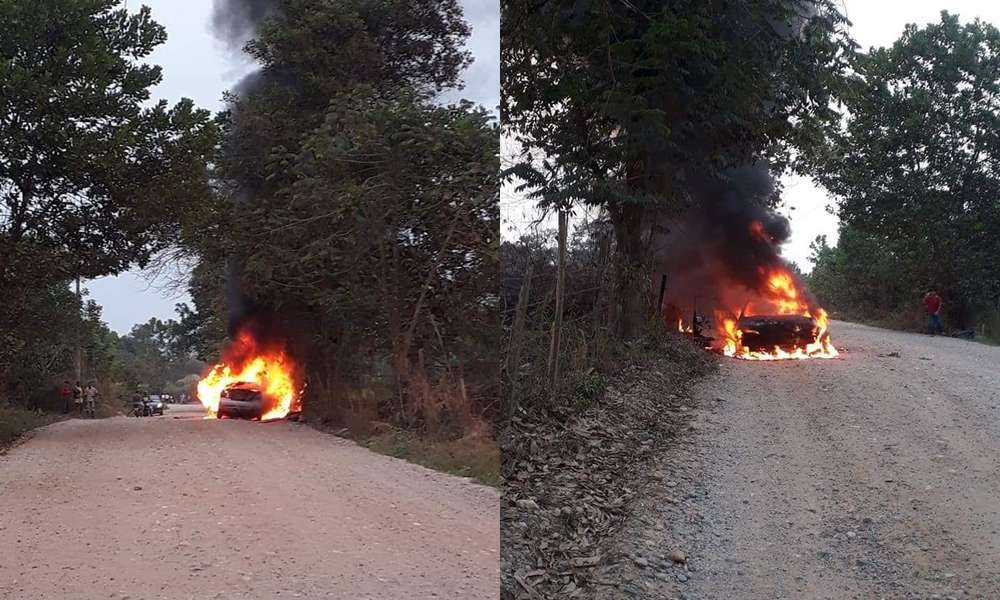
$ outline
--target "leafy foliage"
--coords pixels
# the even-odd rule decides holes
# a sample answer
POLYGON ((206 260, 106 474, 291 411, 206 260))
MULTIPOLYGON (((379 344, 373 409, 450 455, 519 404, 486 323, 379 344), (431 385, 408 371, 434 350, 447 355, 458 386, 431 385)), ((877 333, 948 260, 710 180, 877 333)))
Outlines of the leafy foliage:
POLYGON ((837 249, 819 248, 816 282, 832 276, 855 289, 840 291, 821 283, 829 294, 867 294, 870 298, 842 298, 840 306, 890 312, 918 302, 921 291, 936 286, 945 298, 946 313, 954 327, 967 327, 1000 310, 1000 274, 995 267, 995 258, 1000 252, 1000 30, 978 20, 962 25, 956 16, 943 11, 940 21, 924 27, 908 26, 896 44, 858 56, 850 93, 845 96, 849 117, 815 162, 820 181, 839 198, 839 213, 846 226, 837 249), (861 272, 868 264, 877 266, 869 276, 861 272))
POLYGON ((178 326, 176 322, 154 319, 135 327, 128 335, 118 336, 101 321, 101 309, 94 301, 86 301, 82 307, 65 281, 30 292, 29 310, 23 313, 20 327, 4 331, 5 339, 14 343, 4 379, 0 383, 0 399, 18 405, 54 411, 65 410, 56 389, 63 380, 75 380, 75 350, 78 340, 82 351, 82 381, 97 381, 107 401, 114 402, 117 395, 138 388, 154 392, 171 391, 175 393, 182 391, 176 382, 185 376, 202 371, 203 364, 193 359, 177 341, 178 326))
POLYGON ((37 390, 43 379, 65 371, 66 345, 81 327, 93 367, 106 370, 109 343, 95 304, 80 305, 67 291, 67 281, 121 272, 135 263, 141 264, 176 235, 188 208, 210 196, 207 164, 215 145, 215 126, 208 113, 184 99, 171 109, 164 101, 148 107, 149 89, 160 81, 160 68, 142 62, 167 37, 163 28, 152 20, 148 7, 132 15, 112 0, 84 0, 69 3, 55 0, 5 0, 0 3, 0 140, 0 317, 0 386, 21 398, 37 390))
POLYGON ((151 19, 148 7, 131 16, 111 0, 88 0, 68 4, 52 0, 26 2, 9 0, 0 7, 0 27, 5 33, 0 43, 0 134, 4 142, 0 155, 0 264, 7 267, 23 256, 18 251, 22 244, 30 244, 32 252, 49 252, 59 257, 59 274, 92 277, 118 272, 149 256, 162 223, 176 222, 180 204, 207 194, 206 160, 213 147, 213 129, 208 112, 196 110, 188 99, 169 110, 165 102, 143 109, 150 88, 160 82, 160 68, 139 62, 167 38, 164 29, 151 19))
POLYGON ((544 207, 567 207, 580 202, 606 208, 615 229, 622 335, 631 336, 641 311, 636 299, 649 285, 643 278, 648 231, 657 214, 681 212, 688 204, 688 178, 763 159, 780 171, 795 157, 810 154, 838 118, 832 104, 842 89, 843 75, 854 47, 846 32, 847 22, 833 1, 768 0, 763 2, 562 0, 539 3, 529 0, 511 0, 502 4, 503 111, 505 132, 530 151, 505 173, 544 207))
POLYGON ((342 419, 347 398, 371 396, 356 390, 378 389, 376 418, 390 418, 408 426, 429 427, 437 421, 454 424, 469 416, 488 414, 496 403, 496 275, 498 271, 498 127, 489 113, 468 103, 440 107, 433 94, 458 85, 457 75, 470 59, 460 46, 469 32, 455 0, 322 2, 315 0, 285 0, 245 49, 262 68, 230 95, 229 109, 220 119, 223 135, 218 161, 224 202, 217 207, 215 237, 189 235, 201 260, 191 287, 195 305, 182 315, 182 337, 204 357, 218 341, 227 312, 236 308, 221 283, 225 276, 237 276, 240 289, 288 341, 295 355, 308 364, 307 411, 342 419))
POLYGON ((782 165, 792 149, 814 144, 836 116, 830 107, 852 46, 844 31, 846 21, 832 3, 773 0, 765 2, 607 2, 603 0, 536 2, 514 0, 503 3, 503 103, 506 131, 542 157, 540 164, 524 160, 512 170, 535 190, 542 204, 567 205, 576 201, 608 206, 636 200, 630 194, 643 190, 668 197, 678 195, 677 183, 685 170, 718 169, 767 157, 782 165))

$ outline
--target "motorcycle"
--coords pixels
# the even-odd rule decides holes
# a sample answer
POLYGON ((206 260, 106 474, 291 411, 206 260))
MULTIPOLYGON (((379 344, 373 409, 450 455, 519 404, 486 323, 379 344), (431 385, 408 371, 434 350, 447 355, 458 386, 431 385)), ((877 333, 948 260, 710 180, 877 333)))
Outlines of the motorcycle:
POLYGON ((152 407, 143 400, 133 401, 131 412, 129 412, 129 416, 141 417, 153 415, 152 407))

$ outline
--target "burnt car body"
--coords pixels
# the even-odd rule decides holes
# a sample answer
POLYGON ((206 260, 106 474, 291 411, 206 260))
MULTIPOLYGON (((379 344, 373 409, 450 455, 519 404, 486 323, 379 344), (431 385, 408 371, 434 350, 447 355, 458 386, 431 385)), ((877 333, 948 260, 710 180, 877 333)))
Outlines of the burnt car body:
POLYGON ((219 418, 236 417, 254 419, 260 419, 264 409, 264 401, 261 388, 256 383, 240 382, 231 385, 224 389, 221 393, 217 416, 219 418))
POLYGON ((820 333, 814 320, 809 317, 797 315, 760 315, 749 317, 743 317, 738 320, 737 326, 742 332, 742 345, 753 351, 764 351, 776 348, 789 351, 804 347, 816 341, 820 333))

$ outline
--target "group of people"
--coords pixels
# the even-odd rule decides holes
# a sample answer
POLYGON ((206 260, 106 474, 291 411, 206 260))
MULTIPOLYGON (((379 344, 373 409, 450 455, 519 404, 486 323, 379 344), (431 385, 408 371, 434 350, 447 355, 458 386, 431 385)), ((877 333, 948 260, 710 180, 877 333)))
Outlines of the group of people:
POLYGON ((64 380, 63 384, 60 389, 60 395, 64 405, 64 412, 68 413, 72 410, 76 412, 81 412, 86 416, 93 418, 96 416, 96 402, 100 395, 94 381, 90 381, 85 388, 81 386, 81 382, 77 381, 72 387, 69 380, 64 380))

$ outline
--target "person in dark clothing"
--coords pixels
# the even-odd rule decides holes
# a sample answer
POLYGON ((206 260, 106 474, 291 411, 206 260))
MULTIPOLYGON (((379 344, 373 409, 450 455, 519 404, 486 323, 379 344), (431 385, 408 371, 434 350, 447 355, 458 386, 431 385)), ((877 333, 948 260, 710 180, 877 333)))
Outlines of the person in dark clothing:
POLYGON ((940 312, 942 304, 942 300, 935 290, 932 289, 927 291, 923 299, 928 315, 928 332, 931 336, 937 333, 944 333, 942 322, 940 316, 940 312))

